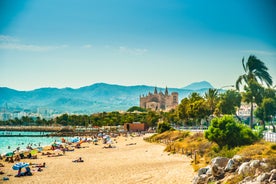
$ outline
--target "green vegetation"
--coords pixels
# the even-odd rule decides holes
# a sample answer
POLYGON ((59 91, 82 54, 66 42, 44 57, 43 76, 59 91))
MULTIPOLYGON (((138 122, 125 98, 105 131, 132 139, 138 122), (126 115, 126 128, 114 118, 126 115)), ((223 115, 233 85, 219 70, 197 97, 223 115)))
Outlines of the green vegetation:
POLYGON ((136 106, 134 106, 130 108, 126 111, 129 112, 136 112, 134 111, 141 112, 146 112, 147 110, 143 108, 136 106))
POLYGON ((212 121, 210 126, 206 132, 205 130, 205 138, 206 138, 210 141, 217 143, 220 148, 223 148, 225 145, 229 148, 233 148, 239 146, 252 144, 254 142, 258 140, 259 136, 248 127, 245 125, 241 124, 234 119, 233 116, 224 116, 221 118, 214 118, 212 121))
POLYGON ((245 74, 239 76, 236 82, 236 88, 238 91, 240 86, 244 81, 245 83, 244 88, 245 92, 243 93, 244 101, 250 103, 251 105, 250 123, 250 127, 253 128, 253 103, 257 103, 258 105, 258 101, 260 101, 261 92, 260 91, 262 88, 259 82, 265 82, 268 87, 272 86, 273 80, 272 82, 272 78, 268 72, 268 69, 263 62, 253 55, 250 55, 245 65, 244 60, 244 58, 242 59, 242 63, 245 74))
POLYGON ((160 122, 159 124, 158 122, 157 129, 157 133, 162 133, 169 130, 174 130, 170 124, 166 122, 160 122))
POLYGON ((209 164, 212 158, 220 156, 230 158, 237 154, 242 156, 245 160, 248 159, 266 159, 268 164, 267 170, 271 170, 271 168, 275 168, 276 162, 276 147, 275 143, 271 143, 261 140, 254 143, 250 145, 246 145, 229 148, 227 145, 221 148, 215 142, 211 142, 207 139, 205 137, 203 133, 192 133, 188 131, 167 131, 160 134, 156 134, 146 139, 149 142, 155 142, 164 143, 168 146, 164 150, 173 154, 184 154, 192 159, 191 161, 194 169, 196 171, 200 168, 205 166, 209 164))

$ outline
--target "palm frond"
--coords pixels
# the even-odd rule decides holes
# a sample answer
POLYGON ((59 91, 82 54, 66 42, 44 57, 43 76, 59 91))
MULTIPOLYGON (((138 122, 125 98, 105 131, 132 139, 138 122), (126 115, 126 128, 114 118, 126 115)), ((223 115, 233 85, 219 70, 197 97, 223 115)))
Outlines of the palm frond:
POLYGON ((244 71, 246 72, 247 71, 246 67, 244 63, 244 56, 242 59, 242 63, 244 71))
MULTIPOLYGON (((239 76, 236 82, 236 86, 235 84, 237 90, 239 90, 240 85, 241 85, 243 80, 245 79, 244 75, 240 75, 242 76, 239 76)), ((245 82, 246 82, 246 81, 245 80, 245 82)))

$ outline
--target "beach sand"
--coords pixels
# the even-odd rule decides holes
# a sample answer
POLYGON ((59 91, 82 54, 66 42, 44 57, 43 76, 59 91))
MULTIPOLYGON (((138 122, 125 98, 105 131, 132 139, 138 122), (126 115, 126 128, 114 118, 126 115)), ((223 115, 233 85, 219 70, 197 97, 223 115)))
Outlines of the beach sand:
POLYGON ((83 143, 81 146, 85 148, 76 149, 72 152, 66 152, 64 156, 56 157, 49 157, 38 154, 38 159, 25 159, 20 161, 26 162, 39 163, 46 162, 46 168, 43 168, 43 172, 33 172, 33 176, 15 177, 13 176, 17 174, 17 171, 12 170, 12 163, 4 163, 5 167, 2 168, 5 173, 4 175, 0 175, 1 179, 9 174, 11 174, 8 181, 1 180, 0 183, 17 183, 24 184, 28 183, 59 184, 84 184, 88 183, 99 184, 106 183, 104 184, 121 183, 134 184, 141 183, 178 184, 192 183, 192 180, 195 174, 191 165, 191 160, 183 155, 175 154, 175 155, 164 152, 164 145, 145 142, 142 137, 118 137, 113 145, 115 148, 102 149, 104 145, 100 142, 98 146, 91 143, 83 143), (81 156, 84 162, 78 163, 71 162, 77 158, 81 156))

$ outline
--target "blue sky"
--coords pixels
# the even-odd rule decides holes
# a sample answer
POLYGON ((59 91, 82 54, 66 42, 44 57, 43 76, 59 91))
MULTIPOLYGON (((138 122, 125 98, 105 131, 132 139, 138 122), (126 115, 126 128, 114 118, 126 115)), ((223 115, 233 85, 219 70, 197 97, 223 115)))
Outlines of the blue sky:
POLYGON ((163 87, 182 87, 191 83, 205 80, 209 82, 215 87, 219 88, 226 85, 234 84, 239 75, 243 74, 241 61, 243 57, 247 58, 250 54, 254 54, 266 64, 275 82, 276 78, 276 2, 272 0, 238 0, 214 1, 174 0, 71 0, 0 0, 0 86, 23 90, 30 90, 42 87, 70 87, 77 88, 99 82, 124 85, 137 85, 142 84, 163 87))

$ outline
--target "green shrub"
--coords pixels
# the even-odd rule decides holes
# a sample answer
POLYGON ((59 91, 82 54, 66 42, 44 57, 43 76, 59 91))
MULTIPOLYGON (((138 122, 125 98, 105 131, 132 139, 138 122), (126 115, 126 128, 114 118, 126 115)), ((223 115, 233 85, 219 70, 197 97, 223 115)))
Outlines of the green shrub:
POLYGON ((232 148, 237 146, 253 144, 252 143, 259 139, 257 133, 253 132, 248 126, 241 124, 235 120, 232 116, 228 115, 226 115, 220 118, 215 118, 211 121, 211 125, 209 127, 207 131, 205 131, 205 138, 218 144, 221 150, 224 146, 227 146, 228 148, 232 148))
POLYGON ((162 133, 169 130, 174 130, 169 123, 165 122, 161 122, 163 123, 158 123, 157 129, 157 133, 162 133))

